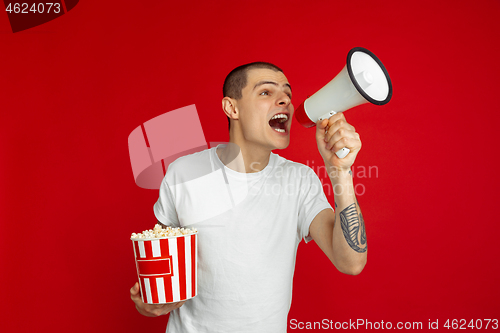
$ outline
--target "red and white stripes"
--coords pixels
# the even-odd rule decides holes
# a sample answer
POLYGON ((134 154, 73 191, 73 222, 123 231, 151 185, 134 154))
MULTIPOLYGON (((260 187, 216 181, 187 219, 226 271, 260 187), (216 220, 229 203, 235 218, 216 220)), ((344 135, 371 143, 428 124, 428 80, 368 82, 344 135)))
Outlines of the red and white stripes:
POLYGON ((150 240, 133 240, 134 251, 143 302, 153 304, 175 302, 182 301, 196 296, 197 290, 197 234, 192 234, 188 235, 169 238, 150 240))

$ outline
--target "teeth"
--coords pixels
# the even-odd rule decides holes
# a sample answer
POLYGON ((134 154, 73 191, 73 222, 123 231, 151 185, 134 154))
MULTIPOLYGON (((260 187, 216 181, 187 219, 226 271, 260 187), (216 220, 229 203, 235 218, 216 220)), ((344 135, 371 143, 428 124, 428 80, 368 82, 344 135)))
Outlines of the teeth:
POLYGON ((285 130, 284 129, 275 128, 273 129, 279 132, 284 133, 285 133, 285 130))
POLYGON ((288 120, 288 116, 285 114, 277 114, 270 119, 284 119, 281 121, 279 122, 284 122, 288 120))

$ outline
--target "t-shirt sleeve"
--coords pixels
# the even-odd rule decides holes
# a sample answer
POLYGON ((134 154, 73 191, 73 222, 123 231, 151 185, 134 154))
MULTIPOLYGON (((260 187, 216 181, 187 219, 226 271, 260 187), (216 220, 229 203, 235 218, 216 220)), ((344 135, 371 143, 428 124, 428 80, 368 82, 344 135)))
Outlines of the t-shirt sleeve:
POLYGON ((301 187, 299 203, 298 234, 299 238, 304 240, 306 243, 313 239, 309 234, 309 228, 311 223, 319 212, 325 209, 333 209, 326 197, 324 193, 321 181, 311 168, 307 167, 308 169, 301 181, 301 187))
POLYGON ((159 222, 167 226, 174 227, 179 227, 180 225, 177 214, 176 210, 173 196, 166 178, 164 178, 161 184, 159 192, 159 196, 158 200, 154 205, 154 213, 159 222))

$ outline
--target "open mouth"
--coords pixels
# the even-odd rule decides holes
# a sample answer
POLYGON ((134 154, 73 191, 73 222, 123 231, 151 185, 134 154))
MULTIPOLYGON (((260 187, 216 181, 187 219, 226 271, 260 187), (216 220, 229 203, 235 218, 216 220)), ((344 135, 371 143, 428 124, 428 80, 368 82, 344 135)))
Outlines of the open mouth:
POLYGON ((280 133, 286 133, 286 123, 288 120, 288 115, 284 113, 280 113, 275 115, 270 119, 269 124, 274 130, 280 133))

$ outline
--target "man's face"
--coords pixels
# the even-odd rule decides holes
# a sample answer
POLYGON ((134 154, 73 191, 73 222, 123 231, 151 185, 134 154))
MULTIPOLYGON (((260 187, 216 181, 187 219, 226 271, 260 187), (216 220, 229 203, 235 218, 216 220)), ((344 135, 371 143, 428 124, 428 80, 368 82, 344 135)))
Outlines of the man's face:
POLYGON ((291 88, 285 75, 281 72, 268 69, 252 69, 247 72, 247 85, 242 91, 242 98, 236 101, 236 106, 239 111, 239 121, 244 140, 271 150, 276 149, 283 149, 289 146, 291 121, 294 110, 291 100, 292 95, 291 88))

